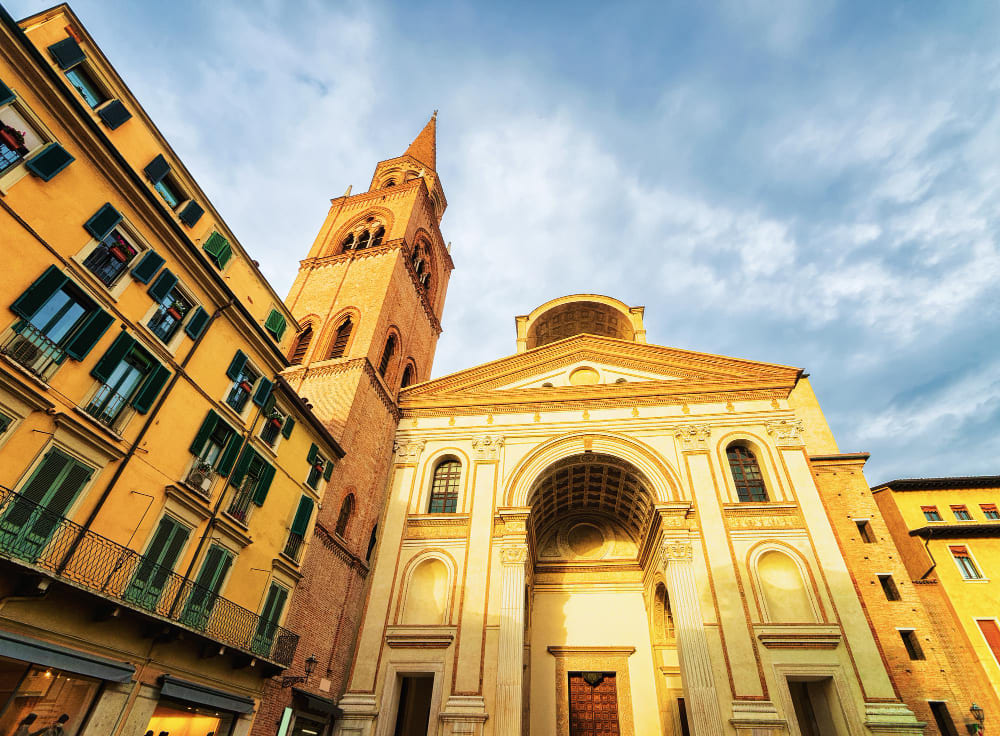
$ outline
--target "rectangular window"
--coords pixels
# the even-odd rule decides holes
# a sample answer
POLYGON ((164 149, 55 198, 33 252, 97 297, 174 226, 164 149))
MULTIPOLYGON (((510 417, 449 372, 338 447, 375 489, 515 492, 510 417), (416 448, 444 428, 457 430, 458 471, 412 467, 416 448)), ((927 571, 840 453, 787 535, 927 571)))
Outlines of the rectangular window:
POLYGON ((161 603, 161 594, 174 574, 173 569, 187 540, 191 530, 179 522, 168 516, 163 516, 152 537, 144 555, 140 557, 134 574, 123 596, 128 601, 144 609, 166 615, 173 600, 173 596, 165 596, 161 603))
POLYGON ((980 504, 980 507, 983 512, 986 519, 989 520, 1000 520, 1000 512, 995 504, 980 504))
POLYGON ((82 63, 64 72, 66 77, 81 96, 92 109, 97 107, 109 99, 101 87, 82 63))
POLYGON ((965 505, 952 505, 951 509, 956 519, 960 521, 969 521, 973 519, 965 505))
POLYGON ((176 209, 183 199, 183 196, 180 189, 176 184, 171 176, 166 176, 154 184, 154 187, 171 209, 176 209))
POLYGON ((185 481, 188 486, 208 497, 212 485, 218 475, 227 475, 233 468, 241 443, 241 436, 211 409, 201 425, 189 449, 194 459, 185 481))
POLYGON ((147 323, 147 327, 164 343, 168 343, 175 334, 186 316, 193 306, 192 301, 183 294, 175 285, 166 294, 160 301, 160 306, 147 323))
POLYGON ((310 468, 306 482, 312 489, 317 489, 319 484, 320 479, 329 480, 332 474, 333 463, 321 455, 317 446, 312 444, 308 453, 307 458, 310 468))
POLYGON ((288 596, 288 589, 273 582, 269 589, 255 632, 251 647, 252 651, 265 657, 269 657, 274 644, 279 622, 288 596))
POLYGON ((224 581, 233 561, 233 554, 219 545, 211 545, 186 602, 180 618, 181 622, 196 629, 203 630, 207 627, 224 581))
POLYGON ((855 522, 861 538, 864 543, 875 543, 877 540, 870 524, 869 520, 855 520, 855 522))
POLYGON ((144 349, 133 347, 112 370, 106 381, 100 385, 95 394, 84 408, 86 413, 108 427, 115 427, 118 419, 123 416, 123 410, 134 397, 146 378, 152 371, 154 362, 144 349))
POLYGON ((941 736, 958 736, 958 732, 952 719, 945 703, 940 701, 927 701, 939 730, 941 736))
POLYGON ((943 520, 936 506, 922 506, 921 509, 927 521, 935 522, 943 520))
POLYGON ((978 580, 983 578, 966 546, 962 545, 952 545, 949 549, 964 579, 969 580, 978 580))
POLYGON ((261 376, 254 368, 247 363, 243 367, 225 399, 226 403, 238 413, 242 413, 248 402, 252 394, 255 385, 261 376))
POLYGON ((891 574, 878 574, 878 578, 887 600, 892 601, 899 601, 901 597, 895 584, 891 574))
POLYGON ((247 525, 253 506, 263 506, 275 473, 275 467, 268 463, 252 448, 246 447, 243 451, 230 478, 230 484, 235 488, 226 513, 243 525, 247 525))
POLYGON ((13 419, 5 414, 0 413, 0 437, 3 437, 11 426, 13 422, 13 419))
POLYGON ((910 629, 899 629, 899 631, 902 641, 911 660, 923 660, 925 657, 917 637, 914 630, 910 629))
POLYGON ((83 262, 84 267, 88 269, 101 283, 108 287, 112 287, 128 269, 135 259, 140 249, 127 238, 120 228, 116 228, 103 238, 83 262))
POLYGON ((82 733, 92 706, 103 684, 101 680, 44 664, 33 664, 0 656, 0 681, 5 684, 0 700, 0 735, 23 736, 27 734, 57 734, 61 736, 77 736, 82 733), (36 714, 36 719, 32 725, 18 725, 31 714, 36 714), (54 725, 63 713, 69 719, 59 727, 54 725))
POLYGON ((301 498, 291 525, 287 542, 283 553, 294 560, 298 560, 304 538, 313 512, 314 502, 309 496, 303 495, 301 498))
POLYGON ((7 171, 20 163, 33 152, 42 148, 46 144, 46 139, 38 128, 31 123, 26 115, 12 101, 7 104, 0 106, 0 173, 7 171))
POLYGON ((285 415, 276 408, 272 408, 269 412, 266 412, 266 419, 260 433, 261 439, 267 444, 272 447, 276 445, 285 421, 285 415))
POLYGON ((977 619, 977 624, 987 643, 998 665, 1000 665, 1000 627, 995 619, 977 619))

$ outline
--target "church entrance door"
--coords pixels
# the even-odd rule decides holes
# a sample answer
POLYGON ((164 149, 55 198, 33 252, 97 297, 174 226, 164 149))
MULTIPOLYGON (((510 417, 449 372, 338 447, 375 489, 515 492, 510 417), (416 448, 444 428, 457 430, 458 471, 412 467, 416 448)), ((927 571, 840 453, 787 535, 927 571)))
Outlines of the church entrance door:
POLYGON ((597 672, 569 672, 569 736, 619 736, 618 703, 615 673, 597 672))

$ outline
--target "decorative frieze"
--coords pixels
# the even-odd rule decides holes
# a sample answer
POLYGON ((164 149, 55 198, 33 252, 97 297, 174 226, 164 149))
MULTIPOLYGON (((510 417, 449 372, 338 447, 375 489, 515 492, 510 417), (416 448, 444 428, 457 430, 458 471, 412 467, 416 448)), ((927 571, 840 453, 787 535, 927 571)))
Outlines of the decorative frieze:
POLYGON ((681 444, 683 450, 707 450, 711 429, 710 425, 704 424, 689 424, 676 427, 674 431, 674 435, 681 444))
POLYGON ((394 441, 393 449, 396 463, 416 463, 420 456, 426 445, 426 441, 422 439, 418 440, 398 440, 394 441))
POLYGON ((803 445, 802 434, 804 430, 804 425, 801 420, 793 419, 769 421, 765 426, 767 433, 773 437, 776 445, 780 447, 792 447, 803 445))
POLYGON ((495 461, 499 460, 500 451, 504 444, 504 437, 499 435, 483 435, 472 438, 472 442, 473 454, 476 461, 495 461))
POLYGON ((412 516, 407 519, 404 535, 404 539, 465 539, 469 533, 469 515, 465 514, 448 514, 450 515, 412 516))
POLYGON ((662 546, 661 552, 665 565, 671 562, 691 562, 693 559, 693 547, 689 542, 677 541, 665 541, 662 546))

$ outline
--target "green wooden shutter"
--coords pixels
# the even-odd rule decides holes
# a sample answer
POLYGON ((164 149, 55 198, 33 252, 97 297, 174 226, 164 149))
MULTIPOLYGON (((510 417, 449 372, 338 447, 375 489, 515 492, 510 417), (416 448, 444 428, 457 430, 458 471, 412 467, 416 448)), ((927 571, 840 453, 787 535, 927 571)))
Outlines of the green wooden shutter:
POLYGON ((232 430, 225 449, 221 454, 216 464, 216 469, 219 474, 225 476, 232 470, 241 446, 242 438, 240 434, 232 430))
POLYGON ((113 100, 97 111, 99 116, 111 130, 116 129, 133 116, 120 100, 113 100))
POLYGON ((303 495, 300 500, 290 529, 291 533, 301 536, 305 535, 312 513, 314 505, 313 499, 308 496, 303 495))
POLYGON ((312 443, 308 452, 307 457, 307 461, 310 466, 314 464, 317 458, 319 450, 318 446, 314 443, 312 443))
POLYGON ((162 304, 170 292, 178 282, 178 278, 168 269, 164 269, 149 288, 148 292, 153 300, 162 304))
POLYGON ((105 203, 84 225, 85 229, 97 240, 103 240, 120 223, 123 218, 119 211, 109 203, 105 203))
POLYGON ((109 348, 95 364, 89 374, 102 382, 107 382, 114 370, 129 351, 136 344, 136 340, 126 333, 122 331, 109 348))
POLYGON ((210 410, 202 423, 189 449, 192 454, 197 456, 201 453, 208 438, 214 430, 218 421, 220 421, 219 417, 214 411, 210 410))
POLYGON ((286 600, 288 591, 284 588, 276 584, 272 583, 263 609, 261 615, 262 620, 271 624, 276 624, 280 619, 286 600))
POLYGON ((209 319, 209 315, 202 307, 198 307, 185 326, 185 332, 193 339, 198 339, 204 331, 209 319))
POLYGON ((253 396, 253 403, 262 407, 268 402, 274 385, 268 380, 262 377, 253 396))
POLYGON ((210 254, 213 260, 219 269, 223 269, 230 259, 232 252, 231 247, 227 239, 217 232, 213 232, 207 240, 203 247, 206 252, 210 254))
MULTIPOLYGON (((41 504, 61 473, 72 460, 65 454, 52 448, 47 452, 42 461, 31 477, 19 491, 20 495, 26 500, 37 504, 41 504)), ((10 513, 3 519, 7 521, 10 513)))
POLYGON ((64 285, 68 282, 68 278, 56 266, 49 266, 44 273, 25 290, 10 307, 13 312, 24 319, 29 319, 64 285))
POLYGON ((221 547, 213 545, 207 554, 204 562, 196 580, 196 584, 216 594, 219 589, 231 562, 231 556, 229 552, 221 547))
POLYGON ((157 363, 153 369, 147 376, 141 387, 132 400, 132 404, 136 411, 141 414, 147 413, 171 375, 171 371, 161 364, 157 363))
POLYGON ((265 462, 262 472, 254 492, 253 503, 258 506, 262 506, 266 499, 267 495, 275 474, 275 466, 265 462))
POLYGON ((265 322, 265 328, 273 334, 276 340, 280 340, 286 326, 286 322, 283 316, 276 310, 272 309, 269 314, 265 322))
POLYGON ((16 95, 13 92, 7 85, 0 81, 0 106, 8 104, 12 102, 16 99, 16 95))
POLYGON ((71 38, 67 38, 49 46, 48 49, 61 69, 65 70, 82 62, 86 57, 83 51, 75 39, 71 38))
POLYGON ((295 419, 291 416, 287 416, 284 421, 281 431, 281 434, 287 439, 289 438, 295 425, 295 419))
POLYGON ((332 459, 327 459, 324 469, 324 473, 323 474, 324 480, 329 481, 332 475, 333 468, 334 464, 332 459))
POLYGON ((49 181, 76 159, 58 143, 50 143, 39 153, 27 161, 25 166, 32 174, 44 181, 49 181))
POLYGON ((71 460, 67 471, 47 499, 45 503, 46 510, 50 513, 42 515, 33 525, 31 532, 35 538, 47 540, 54 531, 56 526, 65 515, 78 494, 89 480, 93 472, 91 468, 71 460))
POLYGON ((247 355, 238 349, 225 373, 232 381, 238 381, 247 361, 247 355))
POLYGON ((141 283, 148 283, 165 262, 165 259, 154 251, 150 250, 143 257, 132 271, 133 277, 141 283))
POLYGON ((162 154, 158 154, 144 169, 144 173, 154 185, 160 182, 170 171, 170 167, 166 160, 162 154))
POLYGON ((230 478, 230 485, 237 486, 241 483, 246 475, 249 465, 256 453, 249 447, 249 446, 245 447, 240 455, 235 468, 230 478))
POLYGON ((66 346, 65 351, 68 356, 79 361, 86 357, 107 330, 115 321, 113 316, 99 309, 95 309, 86 319, 82 326, 73 336, 66 346))
POLYGON ((204 209, 196 202, 192 200, 183 209, 178 216, 181 221, 189 227, 193 227, 204 213, 204 209))

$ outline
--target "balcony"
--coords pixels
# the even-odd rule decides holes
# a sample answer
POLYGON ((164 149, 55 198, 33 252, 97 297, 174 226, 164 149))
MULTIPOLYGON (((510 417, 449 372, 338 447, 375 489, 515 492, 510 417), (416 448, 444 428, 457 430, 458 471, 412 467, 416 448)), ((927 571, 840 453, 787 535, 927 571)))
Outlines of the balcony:
POLYGON ((185 478, 185 485, 194 490, 207 499, 211 499, 211 488, 216 478, 216 474, 212 464, 196 458, 194 463, 185 478))
POLYGON ((294 532, 290 532, 283 552, 288 557, 297 562, 299 561, 299 555, 304 541, 302 535, 298 534, 294 532))
POLYGON ((0 486, 0 557, 25 567, 46 572, 53 577, 139 612, 195 632, 209 639, 284 668, 290 666, 298 641, 298 635, 160 565, 134 551, 51 512, 10 489, 0 486))
POLYGON ((6 355, 34 375, 42 379, 46 379, 53 369, 65 359, 65 352, 57 345, 27 321, 21 320, 12 327, 12 333, 0 348, 0 352, 6 355))

